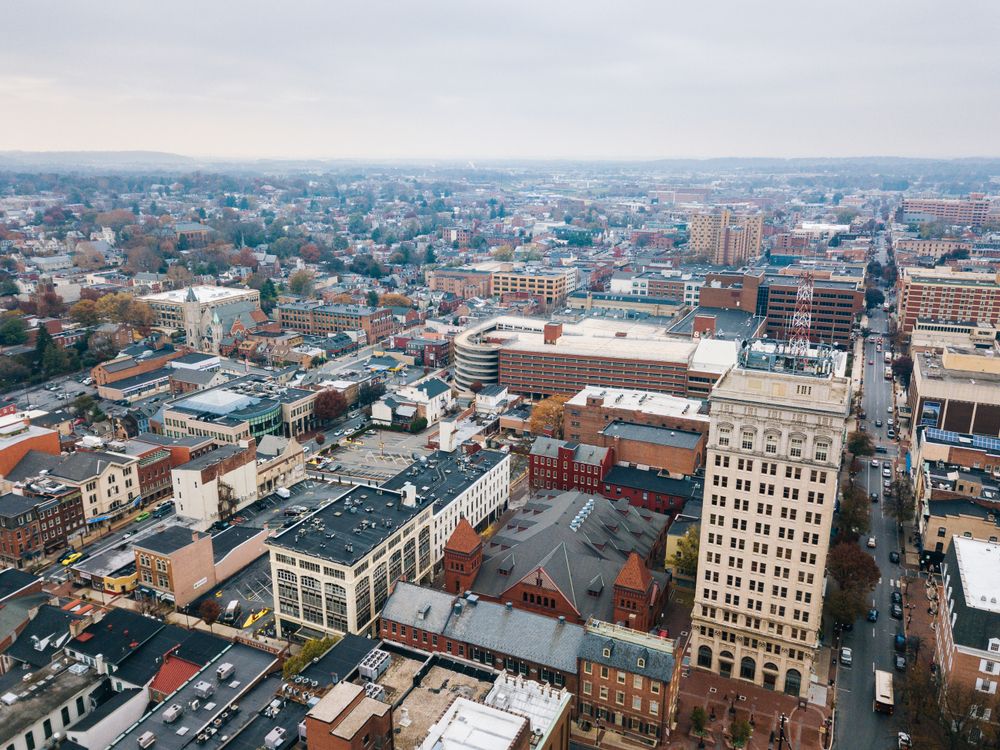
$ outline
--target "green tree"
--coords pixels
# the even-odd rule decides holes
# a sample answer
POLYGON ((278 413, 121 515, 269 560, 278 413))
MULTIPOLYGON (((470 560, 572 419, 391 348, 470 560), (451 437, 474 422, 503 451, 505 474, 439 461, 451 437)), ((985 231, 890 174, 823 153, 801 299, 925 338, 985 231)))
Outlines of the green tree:
POLYGON ((700 526, 694 525, 687 529, 678 541, 677 547, 674 558, 674 564, 678 573, 690 577, 695 575, 697 571, 700 541, 700 526))
POLYGON ((865 490, 857 485, 845 483, 842 491, 839 514, 842 533, 851 538, 856 538, 861 534, 867 533, 870 527, 870 510, 871 502, 865 490))
POLYGON ((885 296, 882 291, 875 287, 870 287, 865 290, 865 305, 868 310, 881 305, 885 302, 885 296))
POLYGON ((198 609, 199 616, 209 627, 211 632, 215 623, 221 614, 221 606, 213 597, 202 601, 198 609))
POLYGON ((429 265, 436 263, 436 256, 434 248, 432 246, 428 246, 425 252, 424 259, 424 263, 429 265))
POLYGON ((260 291, 261 307, 265 312, 270 313, 277 303, 278 295, 276 287, 271 279, 267 278, 260 287, 260 291))
POLYGON ((409 431, 414 434, 420 433, 426 428, 428 423, 426 418, 422 417, 416 417, 411 423, 409 427, 409 431))
POLYGON ((358 212, 350 216, 348 222, 348 230, 351 234, 358 235, 365 233, 366 227, 364 216, 358 212))
POLYGON ((753 732, 753 728, 746 719, 734 719, 730 726, 730 733, 732 738, 733 744, 735 748, 741 748, 745 747, 753 732))
POLYGON ((696 706, 692 709, 691 716, 692 728, 697 735, 703 735, 707 726, 708 716, 706 710, 701 706, 696 706))
POLYGON ((379 297, 377 293, 373 290, 369 290, 366 295, 366 299, 368 306, 373 307, 377 307, 379 303, 379 297))
POLYGON ((35 356, 36 362, 41 363, 43 357, 48 348, 55 345, 51 335, 43 324, 37 327, 37 334, 35 344, 35 356))
POLYGON ((70 369, 70 359, 66 351, 62 348, 53 343, 48 346, 44 351, 41 358, 41 363, 42 371, 48 376, 57 375, 66 372, 70 369))
POLYGON ((892 518, 900 523, 906 523, 912 521, 915 513, 915 495, 911 482, 908 477, 902 476, 892 481, 890 492, 884 502, 885 512, 892 518))
POLYGON ((824 604, 824 608, 828 616, 836 622, 847 623, 852 622, 862 615, 867 605, 867 596, 874 588, 881 574, 873 558, 863 551, 856 543, 842 542, 832 546, 827 557, 827 572, 837 586, 835 590, 828 591, 824 604))
POLYGON ((23 318, 18 315, 14 314, 5 316, 0 320, 0 344, 7 345, 16 345, 25 343, 27 339, 27 326, 23 318))
POLYGON ((294 294, 304 297, 308 297, 312 295, 314 288, 314 277, 312 273, 304 269, 294 272, 289 279, 288 284, 289 290, 294 294))
POLYGON ((892 364, 892 369, 893 375, 899 379, 905 387, 908 387, 911 379, 913 368, 913 362, 911 358, 904 355, 895 359, 892 364))
POLYGON ((854 431, 848 435, 847 450, 855 456, 870 455, 874 454, 874 446, 872 441, 867 433, 860 431, 854 431))

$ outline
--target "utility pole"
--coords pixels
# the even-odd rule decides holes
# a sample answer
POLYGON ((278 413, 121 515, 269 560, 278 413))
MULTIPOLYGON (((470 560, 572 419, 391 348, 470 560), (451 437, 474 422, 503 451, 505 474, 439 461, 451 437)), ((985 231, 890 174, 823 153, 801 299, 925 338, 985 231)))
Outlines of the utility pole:
MULTIPOLYGON (((783 750, 786 741, 785 732, 785 725, 787 718, 782 712, 779 718, 779 724, 778 743, 777 750, 783 750)), ((790 749, 790 742, 789 747, 790 749)))

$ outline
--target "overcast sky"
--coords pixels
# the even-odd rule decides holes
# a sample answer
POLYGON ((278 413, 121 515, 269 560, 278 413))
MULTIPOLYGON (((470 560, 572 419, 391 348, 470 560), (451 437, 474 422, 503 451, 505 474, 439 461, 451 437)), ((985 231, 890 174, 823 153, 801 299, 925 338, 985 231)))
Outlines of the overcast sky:
POLYGON ((0 150, 161 150, 197 156, 379 158, 608 158, 895 155, 944 157, 1000 154, 1000 3, 996 0, 839 0, 722 0, 615 2, 378 0, 143 2, 29 0, 6 7, 0 27, 0 150))

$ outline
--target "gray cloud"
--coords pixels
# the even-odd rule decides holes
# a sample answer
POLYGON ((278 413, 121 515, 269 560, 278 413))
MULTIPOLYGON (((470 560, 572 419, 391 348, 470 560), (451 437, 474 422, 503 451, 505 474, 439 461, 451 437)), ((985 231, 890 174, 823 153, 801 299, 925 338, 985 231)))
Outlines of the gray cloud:
POLYGON ((152 149, 207 156, 286 157, 397 157, 628 158, 738 155, 821 156, 888 154, 923 156, 996 155, 1000 112, 1000 59, 993 36, 1000 25, 1000 4, 985 0, 946 4, 934 0, 858 2, 722 1, 701 3, 556 1, 510 2, 220 2, 42 2, 8 8, 0 35, 0 150, 152 149))

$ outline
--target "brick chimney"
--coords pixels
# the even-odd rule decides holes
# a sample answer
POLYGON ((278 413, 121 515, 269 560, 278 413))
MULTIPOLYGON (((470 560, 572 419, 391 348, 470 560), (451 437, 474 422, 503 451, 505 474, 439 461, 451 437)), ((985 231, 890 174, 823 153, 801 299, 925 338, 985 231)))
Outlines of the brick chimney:
POLYGON ((714 315, 702 314, 696 314, 693 327, 693 335, 708 338, 714 338, 716 331, 716 318, 714 315))

